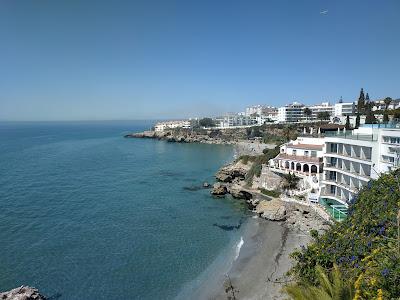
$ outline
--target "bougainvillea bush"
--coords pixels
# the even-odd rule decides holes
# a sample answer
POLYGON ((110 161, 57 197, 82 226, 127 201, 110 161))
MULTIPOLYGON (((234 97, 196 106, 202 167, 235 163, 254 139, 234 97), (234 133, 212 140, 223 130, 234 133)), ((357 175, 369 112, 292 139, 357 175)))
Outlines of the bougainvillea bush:
POLYGON ((335 224, 323 235, 314 234, 315 242, 291 254, 295 261, 295 265, 289 273, 298 282, 311 283, 317 285, 319 284, 314 268, 319 265, 328 272, 332 269, 334 264, 338 265, 343 276, 355 286, 355 299, 398 299, 400 295, 400 257, 398 224, 400 201, 400 171, 397 170, 389 174, 382 175, 379 179, 369 182, 368 186, 361 190, 356 200, 349 208, 349 214, 346 220, 335 224))

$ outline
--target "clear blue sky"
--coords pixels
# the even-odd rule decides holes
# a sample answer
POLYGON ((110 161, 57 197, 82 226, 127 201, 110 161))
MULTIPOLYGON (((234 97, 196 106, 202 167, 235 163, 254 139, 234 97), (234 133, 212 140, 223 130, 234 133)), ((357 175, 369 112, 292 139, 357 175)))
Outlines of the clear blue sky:
POLYGON ((230 111, 242 111, 246 105, 257 104, 282 105, 295 100, 308 104, 329 100, 334 103, 341 95, 346 100, 356 100, 361 86, 374 98, 389 96, 396 98, 400 96, 400 1, 345 0, 341 1, 293 0, 258 1, 204 0, 115 1, 41 0, 1 0, 0 5, 0 120, 80 120, 170 118, 212 115, 230 111), (320 14, 324 10, 328 10, 328 14, 320 14))

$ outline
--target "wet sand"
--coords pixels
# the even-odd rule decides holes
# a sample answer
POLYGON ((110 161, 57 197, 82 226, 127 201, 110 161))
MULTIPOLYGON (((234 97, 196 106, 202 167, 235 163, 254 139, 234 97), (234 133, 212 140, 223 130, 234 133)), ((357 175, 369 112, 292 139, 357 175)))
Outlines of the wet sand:
MULTIPOLYGON (((261 219, 255 219, 249 227, 249 231, 244 238, 244 243, 242 247, 238 258, 233 264, 228 274, 235 291, 235 299, 287 299, 287 296, 281 293, 283 277, 290 268, 292 264, 289 254, 302 245, 306 245, 310 241, 310 237, 301 232, 285 228, 282 223, 268 221, 261 219)), ((227 294, 222 285, 214 295, 209 294, 202 299, 227 299, 227 294)))

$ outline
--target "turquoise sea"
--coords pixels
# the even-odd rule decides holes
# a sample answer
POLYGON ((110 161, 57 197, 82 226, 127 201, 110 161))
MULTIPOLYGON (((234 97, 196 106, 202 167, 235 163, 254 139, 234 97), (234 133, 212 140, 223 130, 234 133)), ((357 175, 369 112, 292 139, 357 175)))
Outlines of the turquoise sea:
POLYGON ((230 146, 193 144, 177 144, 153 140, 122 138, 124 133, 143 130, 151 126, 151 121, 121 122, 46 122, 0 123, 0 292, 22 285, 34 286, 52 299, 173 299, 185 289, 189 290, 203 278, 207 277, 207 270, 233 249, 240 239, 242 229, 239 225, 246 221, 245 208, 236 201, 211 198, 209 190, 201 188, 204 181, 212 182, 215 171, 222 165, 232 159, 233 151, 230 146))

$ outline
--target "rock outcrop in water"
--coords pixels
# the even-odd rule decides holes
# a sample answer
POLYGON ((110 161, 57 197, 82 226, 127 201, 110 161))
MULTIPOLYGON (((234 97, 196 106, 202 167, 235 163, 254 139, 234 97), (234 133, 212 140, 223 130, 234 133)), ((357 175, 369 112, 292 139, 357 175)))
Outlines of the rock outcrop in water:
POLYGON ((222 184, 219 182, 218 182, 213 185, 213 189, 211 190, 211 194, 217 196, 225 196, 223 195, 227 194, 227 190, 226 186, 222 184))
POLYGON ((21 286, 21 287, 13 289, 9 291, 5 292, 0 292, 0 299, 13 300, 44 300, 48 299, 44 296, 40 294, 38 290, 32 287, 26 286, 21 286))

